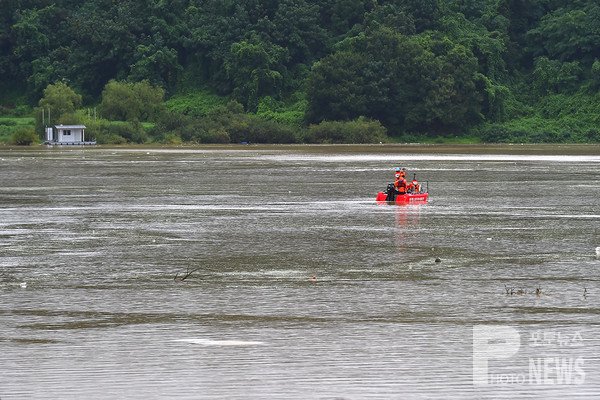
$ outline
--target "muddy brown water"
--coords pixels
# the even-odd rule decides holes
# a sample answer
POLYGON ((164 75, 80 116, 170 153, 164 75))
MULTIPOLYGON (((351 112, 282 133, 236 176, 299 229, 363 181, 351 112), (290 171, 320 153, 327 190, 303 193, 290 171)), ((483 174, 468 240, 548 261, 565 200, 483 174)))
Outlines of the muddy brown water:
POLYGON ((190 148, 0 148, 0 399, 211 398, 424 398, 475 399, 484 398, 587 398, 600 396, 600 229, 600 148, 596 146, 328 146, 216 147, 190 148), (430 189, 428 204, 401 206, 375 203, 375 194, 392 181, 394 166, 404 167, 430 189))

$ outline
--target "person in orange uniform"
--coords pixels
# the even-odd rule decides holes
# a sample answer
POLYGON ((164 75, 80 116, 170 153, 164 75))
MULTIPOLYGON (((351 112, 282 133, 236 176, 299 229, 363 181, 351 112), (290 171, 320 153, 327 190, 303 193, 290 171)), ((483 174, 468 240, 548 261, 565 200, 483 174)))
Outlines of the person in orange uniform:
POLYGON ((395 186, 396 190, 399 195, 403 195, 406 194, 407 188, 407 183, 405 178, 404 178, 401 173, 396 180, 395 182, 395 186))
POLYGON ((401 175, 401 169, 398 167, 396 167, 395 170, 395 174, 394 176, 396 181, 401 175))
POLYGON ((407 189, 409 193, 418 193, 420 189, 420 185, 419 185, 417 180, 415 179, 413 179, 411 183, 408 185, 407 189))

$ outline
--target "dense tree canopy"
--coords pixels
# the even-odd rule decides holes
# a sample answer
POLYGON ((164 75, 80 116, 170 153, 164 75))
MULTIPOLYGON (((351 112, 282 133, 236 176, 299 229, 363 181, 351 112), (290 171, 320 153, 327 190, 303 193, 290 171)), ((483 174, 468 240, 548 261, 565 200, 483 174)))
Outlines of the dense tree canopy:
MULTIPOLYGON (((497 131, 514 140, 518 125, 543 132, 576 131, 589 138, 598 118, 572 118, 563 111, 553 116, 546 111, 559 101, 588 106, 595 103, 600 83, 600 5, 595 0, 471 0, 171 0, 122 1, 102 0, 3 0, 0 16, 0 106, 37 105, 40 98, 49 98, 45 90, 59 90, 64 85, 82 95, 83 105, 98 105, 106 117, 136 120, 156 119, 160 113, 132 106, 128 111, 118 108, 140 94, 111 103, 119 93, 137 91, 165 90, 150 97, 190 98, 192 92, 221 96, 239 103, 247 113, 296 126, 300 118, 305 127, 325 121, 356 121, 361 117, 380 122, 392 136, 415 134, 434 136, 475 132, 492 139, 497 131), (558 117, 560 122, 543 124, 558 117)), ((191 115, 206 115, 206 110, 195 109, 177 106, 191 115)))

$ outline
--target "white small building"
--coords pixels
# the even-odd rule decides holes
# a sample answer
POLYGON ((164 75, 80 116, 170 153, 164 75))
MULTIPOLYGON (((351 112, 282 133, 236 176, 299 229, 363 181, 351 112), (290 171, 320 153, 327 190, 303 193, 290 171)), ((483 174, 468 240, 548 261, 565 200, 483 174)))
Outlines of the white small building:
POLYGON ((64 125, 46 126, 46 144, 59 145, 95 145, 96 141, 86 140, 86 135, 85 133, 86 125, 64 125))

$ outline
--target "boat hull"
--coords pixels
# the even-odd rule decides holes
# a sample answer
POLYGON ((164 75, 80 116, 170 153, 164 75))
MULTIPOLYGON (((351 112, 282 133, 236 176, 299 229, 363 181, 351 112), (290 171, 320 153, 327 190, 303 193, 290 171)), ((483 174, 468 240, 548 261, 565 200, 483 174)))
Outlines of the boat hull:
MULTIPOLYGON (((398 204, 421 203, 425 203, 428 199, 428 193, 410 193, 408 194, 400 195, 396 195, 395 203, 398 204)), ((380 202, 387 201, 387 194, 383 192, 379 192, 377 195, 376 201, 380 202)))

